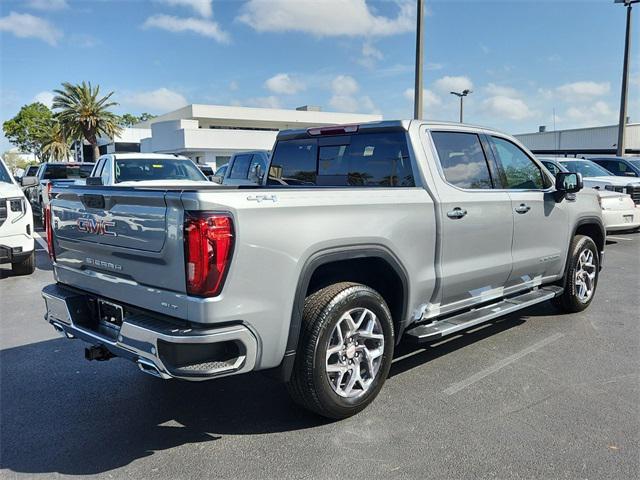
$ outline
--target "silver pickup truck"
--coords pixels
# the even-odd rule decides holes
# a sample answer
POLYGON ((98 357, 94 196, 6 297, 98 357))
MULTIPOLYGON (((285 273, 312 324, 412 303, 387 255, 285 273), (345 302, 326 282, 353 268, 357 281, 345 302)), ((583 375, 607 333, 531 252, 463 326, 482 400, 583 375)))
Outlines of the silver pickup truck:
POLYGON ((516 139, 486 128, 418 121, 390 121, 280 132, 273 150, 267 186, 218 186, 176 189, 86 186, 54 186, 57 195, 50 208, 49 244, 56 282, 43 288, 47 319, 62 335, 87 341, 86 358, 104 361, 116 355, 134 361, 143 372, 165 379, 203 380, 266 369, 286 382, 294 401, 326 417, 343 418, 357 413, 375 398, 385 382, 398 341, 428 342, 544 301, 553 300, 562 311, 577 312, 586 308, 594 297, 606 239, 596 192, 583 188, 580 174, 561 171, 555 179, 516 139))

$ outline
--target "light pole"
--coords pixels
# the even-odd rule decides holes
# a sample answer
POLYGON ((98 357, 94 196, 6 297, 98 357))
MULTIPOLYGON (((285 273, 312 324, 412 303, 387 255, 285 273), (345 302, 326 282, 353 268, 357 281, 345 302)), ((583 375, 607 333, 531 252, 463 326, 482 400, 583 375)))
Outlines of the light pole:
POLYGON ((421 119, 423 115, 423 62, 423 0, 417 0, 417 19, 416 42, 415 78, 414 97, 414 119, 421 119))
POLYGON ((620 112, 618 130, 617 156, 623 156, 625 153, 625 137, 627 109, 627 100, 630 56, 631 26, 632 3, 636 3, 640 0, 614 0, 614 3, 621 3, 627 7, 625 45, 621 91, 620 112))
POLYGON ((459 119, 460 117, 460 123, 463 123, 463 101, 464 97, 465 97, 471 93, 473 93, 472 90, 466 89, 461 92, 456 92, 452 91, 450 92, 451 94, 459 97, 460 101, 460 114, 459 119))

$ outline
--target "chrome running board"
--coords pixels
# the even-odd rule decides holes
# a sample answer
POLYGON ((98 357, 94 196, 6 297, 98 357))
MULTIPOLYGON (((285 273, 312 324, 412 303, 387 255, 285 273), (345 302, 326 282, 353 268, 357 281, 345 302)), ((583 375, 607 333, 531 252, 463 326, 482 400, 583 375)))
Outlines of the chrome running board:
POLYGON ((546 286, 541 288, 516 296, 437 321, 427 324, 418 325, 407 330, 404 334, 408 340, 420 343, 437 339, 491 320, 548 300, 562 294, 564 288, 557 286, 546 286))

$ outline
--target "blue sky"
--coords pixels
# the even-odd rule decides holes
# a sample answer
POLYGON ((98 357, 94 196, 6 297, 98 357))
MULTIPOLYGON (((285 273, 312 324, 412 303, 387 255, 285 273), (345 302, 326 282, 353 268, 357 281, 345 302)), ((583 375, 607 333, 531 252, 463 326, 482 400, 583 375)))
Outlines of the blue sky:
MULTIPOLYGON (((291 108, 306 104, 320 105, 324 110, 376 112, 387 118, 409 118, 412 114, 415 0, 66 0, 0 0, 0 122, 12 117, 22 105, 38 99, 49 103, 52 90, 64 81, 77 82, 87 80, 115 93, 118 113, 163 113, 187 103, 202 103, 291 108)), ((538 125, 554 126, 565 128, 611 124, 617 122, 625 15, 624 9, 611 0, 549 1, 425 1, 425 118, 457 120, 458 100, 448 93, 452 89, 473 88, 465 104, 465 120, 515 133, 537 130, 538 125)), ((640 120, 640 83, 637 36, 635 38, 629 115, 636 121, 640 120)), ((1 137, 0 152, 10 145, 1 137)))

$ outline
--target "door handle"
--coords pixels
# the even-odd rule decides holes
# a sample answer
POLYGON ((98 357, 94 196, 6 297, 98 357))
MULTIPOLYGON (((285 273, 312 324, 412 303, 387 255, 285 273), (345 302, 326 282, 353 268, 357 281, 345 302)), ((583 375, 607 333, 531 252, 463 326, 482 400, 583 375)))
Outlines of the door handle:
POLYGON ((457 207, 452 210, 446 213, 449 218, 455 219, 459 219, 462 218, 467 214, 467 210, 457 207))
POLYGON ((515 208, 515 211, 520 214, 524 214, 530 211, 531 207, 523 203, 519 206, 515 208))

